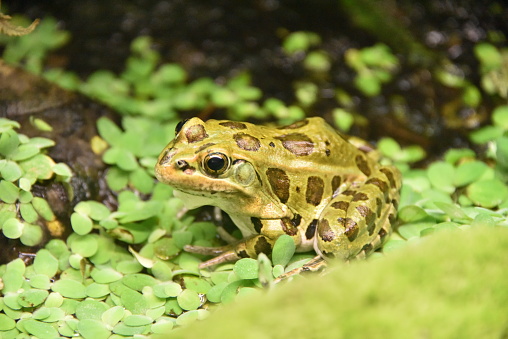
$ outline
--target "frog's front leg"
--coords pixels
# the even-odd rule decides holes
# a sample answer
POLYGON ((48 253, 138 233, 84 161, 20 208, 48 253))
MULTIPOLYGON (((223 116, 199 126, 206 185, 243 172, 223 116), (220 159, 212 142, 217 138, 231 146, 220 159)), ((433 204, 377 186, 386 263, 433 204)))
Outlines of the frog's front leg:
POLYGON ((199 265, 200 268, 204 268, 226 262, 236 261, 242 258, 256 258, 260 253, 264 253, 267 255, 271 255, 274 241, 266 236, 259 234, 261 235, 256 235, 233 244, 219 247, 209 247, 190 245, 185 245, 184 250, 188 252, 215 256, 215 257, 204 262, 199 265))
POLYGON ((281 235, 286 234, 292 236, 297 247, 301 241, 300 231, 297 226, 295 219, 283 218, 285 219, 265 219, 251 218, 255 231, 259 233, 243 239, 235 243, 220 247, 207 247, 191 245, 184 246, 184 250, 188 252, 216 256, 200 264, 200 268, 203 268, 226 262, 236 261, 242 258, 257 258, 260 252, 270 256, 275 242, 281 235))

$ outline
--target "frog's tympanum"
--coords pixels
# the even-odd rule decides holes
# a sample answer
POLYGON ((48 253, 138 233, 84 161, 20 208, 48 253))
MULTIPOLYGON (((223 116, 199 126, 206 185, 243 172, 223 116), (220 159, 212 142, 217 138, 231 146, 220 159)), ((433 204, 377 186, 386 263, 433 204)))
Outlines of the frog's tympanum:
POLYGON ((401 182, 400 173, 395 167, 379 165, 376 152, 364 142, 340 134, 318 117, 314 117, 283 127, 275 128, 233 121, 209 120, 204 122, 197 117, 180 122, 176 129, 176 136, 161 153, 155 170, 157 179, 174 187, 176 196, 181 198, 190 209, 205 205, 217 206, 230 216, 243 235, 243 239, 237 243, 217 248, 186 246, 187 251, 213 255, 217 256, 203 263, 201 268, 246 257, 256 258, 260 253, 270 254, 273 246, 278 237, 284 234, 291 236, 300 252, 314 249, 318 255, 312 264, 323 262, 323 258, 341 258, 345 260, 368 254, 380 246, 385 238, 391 233, 391 224, 395 217, 401 182))

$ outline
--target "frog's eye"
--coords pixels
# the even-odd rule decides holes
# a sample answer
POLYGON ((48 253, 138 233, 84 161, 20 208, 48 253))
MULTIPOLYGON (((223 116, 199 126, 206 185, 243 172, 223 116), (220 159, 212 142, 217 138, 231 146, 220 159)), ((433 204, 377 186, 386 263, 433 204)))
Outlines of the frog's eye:
POLYGON ((180 132, 182 128, 189 119, 185 119, 183 120, 182 120, 176 125, 175 130, 175 135, 176 135, 180 132))
POLYGON ((218 153, 211 153, 206 156, 203 161, 203 167, 208 174, 219 175, 225 172, 229 167, 229 159, 225 154, 216 152, 218 153))

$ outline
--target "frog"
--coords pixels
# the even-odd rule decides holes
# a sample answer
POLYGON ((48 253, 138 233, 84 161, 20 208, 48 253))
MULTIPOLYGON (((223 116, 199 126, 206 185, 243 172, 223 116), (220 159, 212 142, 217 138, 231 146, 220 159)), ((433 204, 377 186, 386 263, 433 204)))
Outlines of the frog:
POLYGON ((206 205, 218 207, 228 215, 241 232, 242 239, 220 247, 184 246, 185 251, 213 256, 200 264, 202 268, 246 258, 256 258, 262 253, 269 256, 278 238, 286 234, 294 240, 296 252, 315 251, 316 257, 299 270, 319 270, 332 259, 348 260, 365 257, 380 247, 391 234, 395 220, 401 185, 401 174, 395 166, 380 164, 379 153, 365 141, 338 132, 321 117, 312 117, 281 127, 268 126, 236 121, 211 119, 204 121, 197 117, 181 121, 175 128, 175 138, 162 150, 155 167, 155 175, 158 180, 173 187, 175 196, 182 199, 186 208, 191 209, 206 205))

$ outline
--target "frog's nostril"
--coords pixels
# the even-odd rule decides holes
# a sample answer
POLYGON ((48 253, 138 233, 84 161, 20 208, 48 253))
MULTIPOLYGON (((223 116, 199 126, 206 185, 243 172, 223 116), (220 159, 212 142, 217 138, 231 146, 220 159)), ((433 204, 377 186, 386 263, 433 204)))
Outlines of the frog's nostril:
POLYGON ((183 169, 187 167, 188 165, 188 163, 184 160, 178 160, 177 159, 176 164, 178 168, 183 169))

